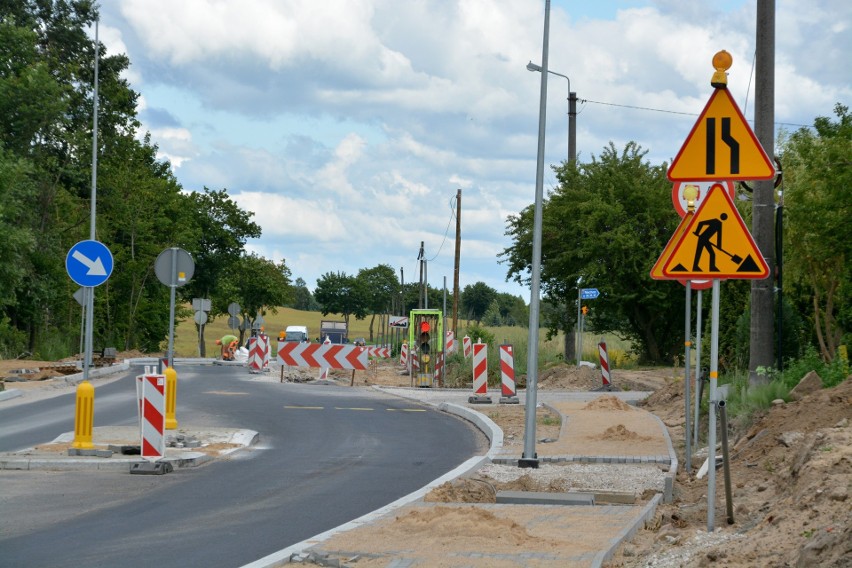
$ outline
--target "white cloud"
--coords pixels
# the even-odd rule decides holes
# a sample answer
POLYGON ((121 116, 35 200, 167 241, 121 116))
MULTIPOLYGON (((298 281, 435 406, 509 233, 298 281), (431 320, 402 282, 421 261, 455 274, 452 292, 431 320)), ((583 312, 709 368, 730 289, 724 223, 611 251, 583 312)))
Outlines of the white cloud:
MULTIPOLYGON (((177 168, 178 179, 188 187, 226 187, 263 227, 264 237, 250 246, 274 259, 285 258, 295 274, 310 283, 329 270, 355 271, 384 262, 412 270, 420 241, 425 241, 437 275, 452 268, 454 222, 445 236, 456 190, 462 187, 463 285, 480 279, 513 292, 518 286, 501 284, 506 272, 495 256, 506 247, 505 219, 534 201, 540 75, 525 70, 527 61, 541 63, 544 3, 539 0, 325 0, 181 0, 126 0, 103 7, 115 17, 101 25, 110 50, 128 50, 147 109, 164 111, 179 124, 151 129, 154 141, 177 168)), ((608 10, 616 16, 601 20, 592 3, 555 1, 551 13, 549 67, 567 76, 578 97, 577 140, 581 161, 596 153, 612 139, 619 150, 629 139, 641 143, 653 163, 673 157, 695 120, 702 109, 710 94, 711 55, 722 48, 733 54, 729 88, 748 118, 754 106, 753 58, 756 7, 748 0, 711 4, 696 0, 648 0, 645 7, 608 10)), ((776 121, 809 125, 816 115, 830 115, 835 102, 849 103, 852 93, 850 66, 852 5, 844 0, 814 0, 806 9, 792 0, 777 3, 776 121)), ((549 165, 565 160, 567 149, 567 83, 562 77, 548 76, 545 187, 557 183, 549 165)))

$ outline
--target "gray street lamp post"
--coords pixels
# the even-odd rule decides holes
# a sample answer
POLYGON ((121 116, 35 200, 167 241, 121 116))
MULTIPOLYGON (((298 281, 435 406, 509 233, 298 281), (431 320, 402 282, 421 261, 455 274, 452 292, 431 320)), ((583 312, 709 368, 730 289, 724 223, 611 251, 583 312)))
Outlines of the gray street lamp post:
MULTIPOLYGON (((568 89, 569 93, 568 100, 568 158, 569 162, 575 162, 577 157, 576 150, 576 102, 577 100, 576 93, 571 91, 570 78, 560 73, 548 69, 548 73, 565 78, 568 84, 568 89)), ((530 61, 525 68, 532 72, 541 72, 541 66, 535 64, 530 61)))

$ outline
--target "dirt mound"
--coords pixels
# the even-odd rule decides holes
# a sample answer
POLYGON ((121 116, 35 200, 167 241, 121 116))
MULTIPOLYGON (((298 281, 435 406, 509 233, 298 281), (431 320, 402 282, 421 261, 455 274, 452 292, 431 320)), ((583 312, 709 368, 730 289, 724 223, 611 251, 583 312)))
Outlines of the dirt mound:
POLYGON ((524 527, 509 519, 499 517, 487 510, 471 506, 462 508, 437 506, 430 510, 414 510, 397 517, 393 528, 406 535, 417 534, 428 534, 432 539, 453 538, 460 534, 464 534, 466 539, 480 539, 504 541, 517 545, 541 540, 529 534, 524 527))
POLYGON ((585 366, 578 367, 564 364, 559 366, 548 369, 539 374, 537 386, 542 389, 549 390, 563 389, 566 390, 592 390, 602 386, 602 381, 600 373, 598 370, 585 366))
POLYGON ((495 486, 498 491, 516 491, 539 492, 563 492, 568 490, 568 479, 555 479, 546 483, 537 481, 527 474, 526 474, 513 481, 503 482, 495 482, 495 486))
POLYGON ((607 410, 632 411, 632 407, 620 399, 612 395, 605 395, 592 400, 583 407, 584 410, 607 410))
POLYGON ((621 424, 616 425, 608 428, 600 435, 592 438, 592 439, 603 440, 633 440, 637 441, 651 439, 630 430, 621 424))
MULTIPOLYGON (((714 562, 727 567, 744 568, 748 566, 799 566, 852 567, 852 507, 849 493, 852 488, 852 377, 836 387, 820 390, 797 401, 773 407, 756 418, 751 428, 743 435, 734 437, 730 463, 734 525, 728 526, 722 470, 717 473, 714 540, 705 535, 705 545, 696 546, 696 531, 707 530, 707 477, 700 480, 680 472, 677 479, 675 503, 661 507, 659 528, 639 535, 634 545, 646 561, 651 553, 678 563, 657 562, 662 566, 704 566, 714 562)), ((663 394, 647 405, 652 409, 667 405, 662 401, 677 398, 663 394)), ((632 558, 620 557, 621 566, 645 565, 632 558)), ((702 461, 695 459, 692 464, 696 469, 702 461)))
POLYGON ((491 484, 485 481, 471 478, 464 478, 448 482, 443 484, 429 492, 424 498, 425 502, 464 503, 496 503, 496 493, 497 489, 491 484))

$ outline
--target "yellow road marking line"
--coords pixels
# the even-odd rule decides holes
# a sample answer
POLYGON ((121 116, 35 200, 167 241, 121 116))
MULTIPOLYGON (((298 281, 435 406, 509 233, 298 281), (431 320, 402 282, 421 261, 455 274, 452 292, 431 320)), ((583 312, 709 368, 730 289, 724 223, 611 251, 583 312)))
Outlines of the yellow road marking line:
POLYGON ((375 409, 371 408, 347 407, 335 407, 336 410, 343 410, 364 411, 372 411, 375 409))
POLYGON ((391 411, 406 412, 426 412, 426 410, 424 409, 405 408, 401 409, 400 409, 389 408, 385 410, 391 411))

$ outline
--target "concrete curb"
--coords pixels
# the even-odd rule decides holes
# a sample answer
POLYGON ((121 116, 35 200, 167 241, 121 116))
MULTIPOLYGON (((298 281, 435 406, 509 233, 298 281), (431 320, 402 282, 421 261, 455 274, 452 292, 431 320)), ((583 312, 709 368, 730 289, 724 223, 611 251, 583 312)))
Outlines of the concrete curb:
MULTIPOLYGON (((97 367, 89 369, 89 378, 96 378, 110 375, 112 374, 129 370, 130 366, 129 360, 126 360, 121 363, 109 366, 110 367, 97 367)), ((65 382, 71 385, 76 385, 83 381, 83 371, 62 377, 65 382)))
POLYGON ((0 402, 22 396, 22 392, 18 389, 10 389, 6 390, 0 391, 0 402))
MULTIPOLYGON (((121 457, 98 458, 92 457, 74 457, 64 456, 55 458, 39 456, 22 456, 13 454, 0 456, 0 470, 34 470, 67 471, 93 470, 104 471, 128 471, 134 463, 144 463, 148 461, 140 457, 125 458, 121 457)), ((175 469, 196 467, 245 448, 256 444, 259 439, 259 432, 243 429, 237 431, 230 437, 229 442, 241 446, 223 451, 216 457, 197 451, 183 451, 171 448, 166 449, 167 455, 161 460, 172 464, 175 469)), ((60 443, 73 441, 74 434, 69 432, 61 435, 55 439, 53 443, 60 443)))
POLYGON ((632 525, 623 530, 612 539, 607 549, 599 552, 595 556, 592 563, 592 568, 600 568, 606 563, 610 561, 614 555, 617 548, 624 542, 632 538, 636 533, 653 515, 663 496, 658 493, 647 503, 640 514, 632 525))
POLYGON ((669 459, 670 467, 665 477, 665 484, 663 498, 665 503, 673 503, 673 490, 679 464, 668 430, 665 425, 659 417, 649 412, 659 424, 665 438, 669 454, 669 459))
POLYGON ((503 434, 501 429, 492 421, 485 416, 464 406, 448 403, 442 403, 437 406, 440 411, 458 416, 471 422, 479 428, 491 440, 491 448, 485 456, 477 456, 469 459, 451 471, 421 488, 377 510, 308 539, 285 548, 246 565, 240 568, 274 568, 290 564, 291 557, 319 544, 338 533, 354 529, 371 523, 399 508, 421 499, 432 489, 477 469, 503 446, 503 434))

